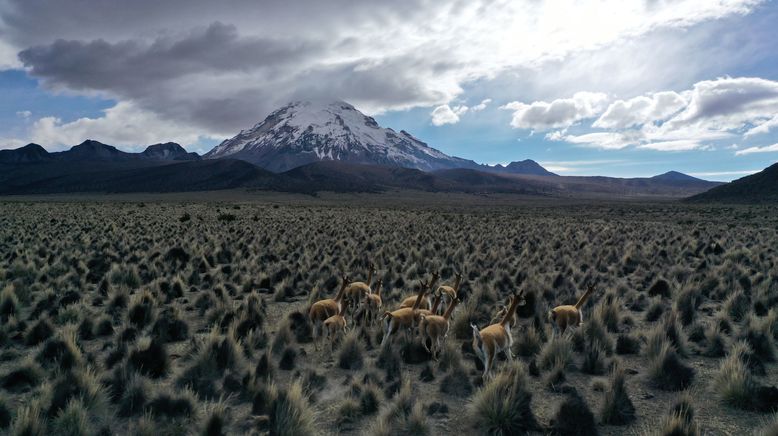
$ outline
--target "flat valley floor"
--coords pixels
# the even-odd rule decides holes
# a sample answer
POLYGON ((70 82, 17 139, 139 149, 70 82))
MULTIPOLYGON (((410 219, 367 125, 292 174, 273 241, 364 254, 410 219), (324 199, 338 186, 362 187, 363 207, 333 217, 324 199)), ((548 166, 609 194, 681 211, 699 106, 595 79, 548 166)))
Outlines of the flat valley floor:
POLYGON ((402 193, 305 196, 227 191, 165 195, 2 197, 0 206, 0 433, 37 434, 508 434, 744 434, 778 429, 774 416, 778 401, 778 311, 778 206, 692 206, 676 202, 599 202, 518 197, 402 193), (316 350, 307 314, 312 301, 336 296, 343 273, 355 281, 366 281, 371 261, 383 283, 383 310, 393 310, 436 271, 441 284, 452 284, 456 272, 464 276, 444 349, 434 361, 413 335, 398 334, 381 348, 382 324, 362 326, 347 312, 348 333, 333 346, 325 338, 316 350), (526 298, 512 330, 514 363, 499 355, 492 380, 483 385, 481 364, 473 351, 471 322, 482 329, 493 320, 512 292, 522 290, 526 298), (574 303, 591 282, 597 290, 583 307, 584 325, 555 336, 546 314, 553 306, 574 303))

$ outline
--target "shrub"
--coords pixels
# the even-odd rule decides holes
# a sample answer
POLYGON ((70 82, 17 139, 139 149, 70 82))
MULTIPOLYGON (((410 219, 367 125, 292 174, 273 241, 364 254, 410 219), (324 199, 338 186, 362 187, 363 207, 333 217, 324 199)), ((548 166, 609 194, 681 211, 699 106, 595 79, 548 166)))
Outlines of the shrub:
POLYGON ((128 359, 129 368, 152 378, 160 378, 167 374, 169 367, 169 360, 166 349, 162 343, 153 338, 142 338, 138 343, 137 347, 130 352, 128 359))
POLYGON ((356 331, 354 330, 348 333, 342 342, 337 353, 338 365, 341 369, 345 369, 352 370, 361 369, 363 365, 363 357, 364 351, 356 331))
POLYGON ((0 378, 0 387, 11 392, 23 392, 29 390, 30 388, 38 386, 45 377, 43 370, 29 358, 20 364, 17 368, 12 370, 0 378))
POLYGON ((591 411, 585 401, 577 394, 573 394, 568 396, 560 406, 555 416, 551 422, 551 433, 561 435, 597 435, 598 433, 593 413, 591 411))
POLYGON ((130 323, 138 327, 143 327, 150 323, 153 317, 155 301, 153 297, 149 291, 143 291, 135 300, 129 309, 127 318, 130 323))
POLYGON ((149 396, 152 392, 152 388, 148 380, 142 376, 135 374, 130 380, 126 387, 121 393, 121 398, 118 405, 118 415, 122 417, 128 417, 137 415, 143 412, 143 408, 147 401, 149 396))
POLYGON ((20 307, 19 301, 12 285, 10 285, 3 288, 3 289, 0 293, 0 321, 5 322, 9 319, 8 318, 17 314, 20 307))
POLYGON ((21 406, 17 412, 12 425, 12 433, 16 436, 43 436, 45 433, 45 423, 41 416, 41 412, 40 405, 35 401, 30 404, 25 406, 21 406))
POLYGON ((615 352, 620 355, 633 354, 637 354, 640 352, 641 344, 639 339, 632 335, 628 334, 620 334, 617 338, 616 343, 615 352))
POLYGON ((177 310, 174 308, 166 308, 158 318, 152 327, 151 334, 163 343, 172 342, 176 342, 184 340, 189 336, 189 327, 186 321, 180 318, 177 310))
POLYGON ((87 412, 79 399, 74 398, 69 401, 67 406, 55 417, 52 423, 52 428, 55 434, 65 436, 79 436, 91 433, 87 412))
POLYGON ((195 412, 196 399, 191 391, 184 391, 176 395, 171 395, 167 393, 160 394, 148 402, 144 409, 152 416, 171 418, 180 418, 192 416, 195 412))
POLYGON ((204 421, 203 428, 201 434, 204 436, 222 436, 225 432, 225 427, 227 423, 226 403, 220 401, 208 407, 206 411, 206 418, 204 421))
POLYGON ((754 392, 754 382, 743 361, 743 356, 747 351, 748 345, 742 342, 733 345, 727 358, 722 361, 718 371, 714 378, 714 385, 718 395, 724 402, 735 407, 746 409, 750 408, 752 396, 754 392))
POLYGON ((607 365, 606 353, 603 347, 596 341, 592 341, 587 344, 584 354, 583 362, 581 368, 582 372, 593 375, 600 375, 605 373, 607 365))
POLYGON ((64 369, 69 369, 82 364, 82 353, 75 340, 75 333, 71 331, 59 335, 46 341, 37 357, 37 361, 43 366, 47 368, 58 367, 64 369))
POLYGON ((538 357, 538 363, 540 367, 545 370, 549 369, 556 365, 559 362, 566 366, 572 361, 573 353, 573 347, 567 335, 556 335, 549 340, 542 348, 538 357))
POLYGON ((406 380, 397 394, 391 402, 385 407, 371 427, 370 434, 385 436, 402 434, 415 435, 429 435, 431 430, 428 423, 421 403, 416 403, 412 390, 410 381, 406 380))
POLYGON ((316 426, 316 421, 315 416, 303 392, 302 385, 298 382, 293 382, 289 388, 285 390, 280 390, 273 384, 270 389, 272 400, 269 407, 270 427, 270 434, 281 436, 302 436, 319 434, 319 430, 316 426))
POLYGON ((42 318, 35 323, 25 334, 24 341, 27 346, 31 346, 36 345, 48 339, 53 335, 54 331, 50 321, 46 318, 42 318))
POLYGON ((285 348, 283 352, 279 361, 279 369, 288 371, 295 369, 295 361, 297 354, 294 349, 290 346, 285 348))
POLYGON ((55 381, 51 387, 51 398, 47 412, 48 416, 55 416, 62 410, 66 408, 71 399, 78 398, 86 408, 97 414, 103 414, 107 410, 108 402, 107 398, 95 374, 91 369, 63 372, 55 381))
POLYGON ((700 434, 694 421, 694 413, 691 401, 687 394, 683 394, 677 403, 673 407, 670 412, 660 424, 660 434, 664 435, 685 436, 696 436, 700 434))
POLYGON ((635 419, 635 408, 626 390, 624 370, 620 366, 616 365, 611 372, 609 388, 606 392, 601 412, 601 419, 603 424, 614 425, 625 425, 631 422, 635 419))
POLYGON ((534 355, 540 351, 542 343, 542 338, 535 326, 531 326, 517 337, 515 343, 516 343, 517 353, 520 356, 529 357, 534 355))
POLYGON ((690 385, 693 379, 695 373, 694 369, 684 364, 674 349, 667 341, 660 343, 657 354, 649 358, 649 375, 659 389, 666 390, 679 390, 684 389, 690 385))
POLYGON ((176 380, 176 384, 180 387, 190 387, 200 398, 212 400, 218 397, 216 382, 226 373, 233 374, 242 374, 246 372, 245 367, 246 365, 241 346, 230 333, 222 335, 217 328, 213 328, 207 336, 196 341, 185 358, 186 362, 185 368, 176 380))
POLYGON ((468 407, 468 413, 472 427, 476 432, 497 435, 505 435, 522 434, 538 430, 538 424, 531 409, 531 402, 532 396, 525 371, 521 364, 515 363, 496 375, 493 379, 475 393, 471 402, 468 407))
POLYGON ((399 356, 392 349, 391 342, 388 342, 381 347, 379 354, 376 360, 376 366, 381 369, 384 369, 386 374, 385 381, 391 381, 395 380, 400 376, 401 366, 401 362, 399 356))

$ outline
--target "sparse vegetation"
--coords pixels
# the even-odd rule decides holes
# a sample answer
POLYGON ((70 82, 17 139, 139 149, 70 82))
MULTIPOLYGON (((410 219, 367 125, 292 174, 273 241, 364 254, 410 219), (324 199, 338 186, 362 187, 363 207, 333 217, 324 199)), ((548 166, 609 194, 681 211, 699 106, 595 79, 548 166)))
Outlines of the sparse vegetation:
POLYGON ((369 201, 356 207, 330 206, 326 198, 310 198, 297 205, 181 203, 146 201, 143 208, 132 202, 4 202, 0 227, 0 433, 19 434, 313 434, 345 432, 353 434, 437 434, 442 427, 468 433, 639 433, 645 422, 657 423, 643 433, 698 434, 693 408, 725 419, 736 429, 754 428, 754 412, 775 413, 778 389, 771 385, 778 356, 778 289, 774 256, 778 232, 772 208, 709 207, 662 204, 526 207, 508 203, 476 209, 465 204, 389 207, 369 201), (374 262, 383 284, 383 310, 393 310, 435 271, 447 282, 457 272, 464 272, 457 306, 437 360, 424 351, 414 332, 397 331, 395 340, 381 347, 383 324, 360 326, 348 314, 348 331, 331 352, 328 345, 315 351, 308 309, 315 300, 335 297, 342 273, 364 282, 367 262, 374 262), (519 307, 512 332, 514 361, 498 353, 491 378, 482 382, 483 366, 473 350, 471 322, 482 328, 496 318, 510 294, 525 289, 526 304, 519 307), (583 324, 555 335, 547 317, 549 308, 574 302, 591 282, 599 290, 583 305, 583 324), (645 407, 652 396, 664 398, 689 387, 696 395, 684 395, 673 409, 645 407), (713 393, 720 401, 696 394, 697 390, 713 393))

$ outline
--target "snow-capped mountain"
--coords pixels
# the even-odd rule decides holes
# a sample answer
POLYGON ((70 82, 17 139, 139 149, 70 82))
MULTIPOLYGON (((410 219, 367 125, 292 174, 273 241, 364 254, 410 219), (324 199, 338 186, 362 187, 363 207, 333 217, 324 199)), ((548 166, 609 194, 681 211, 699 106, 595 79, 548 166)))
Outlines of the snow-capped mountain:
POLYGON ((280 172, 316 161, 335 160, 356 163, 404 167, 427 171, 451 168, 481 168, 475 162, 447 155, 435 149, 404 131, 397 132, 390 128, 383 128, 371 117, 365 115, 346 102, 340 101, 317 102, 313 101, 297 101, 289 104, 273 112, 264 120, 250 129, 241 131, 238 135, 223 142, 206 154, 204 158, 234 158, 247 161, 274 172, 280 172))

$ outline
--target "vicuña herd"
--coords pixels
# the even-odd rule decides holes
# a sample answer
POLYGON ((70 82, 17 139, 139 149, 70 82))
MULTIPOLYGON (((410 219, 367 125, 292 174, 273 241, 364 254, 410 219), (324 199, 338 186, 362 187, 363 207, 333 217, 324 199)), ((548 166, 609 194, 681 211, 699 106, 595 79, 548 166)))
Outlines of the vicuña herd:
MULTIPOLYGON (((448 335, 452 313, 460 302, 458 292, 463 279, 461 273, 456 273, 454 285, 441 285, 429 296, 430 291, 438 281, 440 275, 433 273, 430 281, 420 281, 419 293, 404 298, 398 308, 392 311, 386 311, 378 318, 383 304, 381 295, 382 279, 377 279, 374 292, 370 285, 377 270, 370 263, 367 282, 351 282, 347 274, 341 277, 342 283, 335 298, 316 301, 309 309, 309 317, 313 327, 314 343, 316 350, 325 330, 333 349, 336 340, 348 330, 347 313, 359 324, 366 326, 375 324, 380 318, 383 322, 384 333, 381 345, 385 345, 391 337, 400 332, 410 339, 415 333, 419 337, 422 345, 436 360, 448 335)), ((483 379, 489 378, 495 358, 501 351, 511 362, 514 357, 510 351, 513 343, 512 328, 517 324, 516 315, 517 308, 525 304, 522 291, 512 295, 504 308, 497 313, 493 324, 479 330, 475 324, 471 324, 473 335, 473 349, 484 366, 483 379)), ((550 310, 548 316, 555 334, 564 333, 568 327, 579 327, 583 321, 582 307, 596 288, 590 284, 586 291, 574 305, 560 305, 550 310)))

